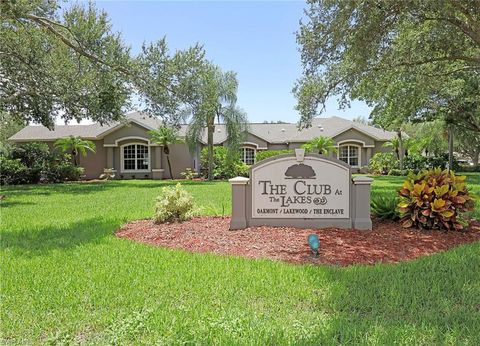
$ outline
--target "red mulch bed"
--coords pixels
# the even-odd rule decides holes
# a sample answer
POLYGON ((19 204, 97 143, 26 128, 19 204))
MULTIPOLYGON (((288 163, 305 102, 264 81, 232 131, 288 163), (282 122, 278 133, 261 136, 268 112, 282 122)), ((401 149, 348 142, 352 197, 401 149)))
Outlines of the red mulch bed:
POLYGON ((150 220, 141 220, 125 224, 116 234, 119 238, 125 238, 153 245, 202 253, 208 252, 218 254, 240 256, 251 258, 265 258, 299 264, 303 263, 330 264, 345 266, 357 263, 366 264, 373 264, 378 262, 395 263, 447 250, 455 246, 480 240, 480 222, 474 221, 470 230, 462 232, 423 231, 403 228, 397 223, 390 221, 373 220, 373 231, 347 230, 333 228, 321 229, 301 229, 286 227, 253 227, 242 230, 229 231, 230 218, 210 217, 199 217, 185 222, 156 225, 150 220), (307 236, 312 233, 318 234, 320 241, 320 255, 316 258, 311 255, 307 241, 307 236))

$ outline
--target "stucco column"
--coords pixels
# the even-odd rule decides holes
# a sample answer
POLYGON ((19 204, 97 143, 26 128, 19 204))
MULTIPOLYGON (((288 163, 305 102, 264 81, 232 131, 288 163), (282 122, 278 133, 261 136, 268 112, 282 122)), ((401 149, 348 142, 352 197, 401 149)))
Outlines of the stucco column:
POLYGON ((366 165, 368 165, 372 156, 372 149, 373 148, 369 147, 367 148, 366 149, 366 165))
POLYGON ((354 197, 354 201, 353 205, 354 211, 353 228, 361 230, 372 230, 372 223, 370 215, 371 195, 371 185, 374 179, 364 176, 358 176, 353 178, 354 197))
POLYGON ((103 168, 107 169, 114 169, 114 148, 112 147, 106 147, 106 167, 103 168))
POLYGON ((250 180, 249 178, 241 177, 236 177, 229 180, 232 187, 232 215, 230 225, 230 230, 238 229, 242 229, 246 228, 247 223, 246 218, 246 187, 250 180))
POLYGON ((152 173, 152 178, 155 179, 162 179, 163 177, 164 169, 162 169, 162 159, 161 155, 162 147, 160 146, 152 146, 151 149, 153 158, 152 173))

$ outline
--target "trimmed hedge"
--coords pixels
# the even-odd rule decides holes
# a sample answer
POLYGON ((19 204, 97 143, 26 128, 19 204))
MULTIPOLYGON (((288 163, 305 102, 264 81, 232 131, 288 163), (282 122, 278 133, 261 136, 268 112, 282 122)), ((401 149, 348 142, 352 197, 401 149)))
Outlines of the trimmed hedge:
POLYGON ((266 150, 264 151, 257 151, 256 156, 256 162, 259 162, 268 158, 274 156, 282 154, 290 154, 294 152, 293 150, 266 150))
POLYGON ((460 165, 457 171, 460 172, 471 173, 476 172, 480 172, 480 165, 474 166, 470 166, 460 165))

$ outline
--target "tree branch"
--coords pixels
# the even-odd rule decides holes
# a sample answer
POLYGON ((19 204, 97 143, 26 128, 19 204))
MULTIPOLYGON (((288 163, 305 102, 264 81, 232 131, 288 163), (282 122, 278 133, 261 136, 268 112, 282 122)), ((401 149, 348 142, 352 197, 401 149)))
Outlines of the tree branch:
MULTIPOLYGON (((81 44, 76 45, 70 40, 57 30, 51 25, 52 21, 48 20, 47 21, 42 17, 35 16, 35 15, 28 14, 24 17, 31 20, 45 28, 55 36, 61 40, 64 44, 71 48, 80 55, 84 56, 92 61, 97 63, 111 68, 116 71, 120 72, 128 76, 131 76, 131 72, 127 69, 120 66, 116 66, 109 63, 93 54, 89 53, 81 44)), ((60 26, 64 26, 60 24, 60 26)))
POLYGON ((0 98, 0 104, 5 104, 12 103, 17 99, 28 95, 33 96, 38 95, 37 93, 31 90, 22 90, 14 93, 13 94, 6 97, 0 98))
POLYGON ((75 35, 68 26, 65 25, 61 23, 53 21, 51 19, 44 17, 32 15, 29 16, 33 17, 37 18, 37 19, 45 22, 48 23, 53 26, 57 26, 62 28, 69 32, 69 33, 73 39, 77 42, 78 46, 82 46, 81 42, 77 39, 75 35))
POLYGON ((421 15, 420 14, 419 18, 426 21, 443 21, 447 22, 451 24, 459 29, 473 41, 476 45, 480 47, 480 32, 476 31, 476 30, 471 28, 465 23, 455 17, 429 17, 421 15))
MULTIPOLYGON (((133 78, 137 77, 131 71, 121 66, 114 65, 109 63, 97 56, 93 54, 88 52, 76 38, 75 36, 68 27, 62 24, 43 17, 38 16, 30 14, 26 14, 24 17, 34 22, 47 29, 51 33, 55 36, 59 38, 63 43, 72 49, 78 54, 87 58, 94 62, 108 67, 129 77, 133 78), (75 40, 78 44, 75 44, 64 35, 53 27, 53 25, 56 25, 66 29, 71 35, 75 40)), ((175 95, 175 91, 170 87, 163 83, 159 83, 161 87, 165 88, 169 92, 175 95)))
MULTIPOLYGON (((464 7, 462 3, 460 1, 456 0, 450 0, 450 3, 456 8, 466 17, 467 21, 470 26, 472 26, 472 30, 476 37, 480 39, 480 23, 473 17, 468 9, 464 7)), ((480 8, 477 8, 477 10, 480 9, 480 8)), ((478 1, 477 4, 478 6, 478 1)))
POLYGON ((397 64, 394 64, 393 67, 404 66, 415 66, 427 64, 436 62, 447 61, 455 61, 459 60, 468 62, 472 62, 476 64, 480 64, 480 57, 472 57, 459 55, 456 55, 452 56, 436 57, 418 61, 410 62, 401 62, 397 64))

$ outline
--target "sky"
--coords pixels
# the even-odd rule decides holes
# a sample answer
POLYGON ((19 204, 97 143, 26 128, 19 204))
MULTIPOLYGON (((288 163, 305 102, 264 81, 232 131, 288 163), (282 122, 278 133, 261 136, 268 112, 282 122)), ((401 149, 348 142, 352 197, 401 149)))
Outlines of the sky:
MULTIPOLYGON (((296 80, 301 77, 302 69, 295 35, 306 4, 302 1, 129 1, 97 1, 96 6, 105 10, 109 15, 115 31, 120 31, 126 44, 130 45, 134 54, 139 52, 143 42, 152 42, 165 36, 171 50, 184 49, 198 42, 204 46, 208 59, 221 67, 223 71, 230 70, 237 72, 239 84, 237 105, 246 111, 250 122, 277 121, 297 122, 300 114, 294 109, 296 100, 291 91, 296 80)), ((338 110, 337 99, 331 99, 327 104, 326 110, 322 115, 329 116, 336 115, 351 119, 357 116, 368 117, 370 110, 363 102, 353 102, 351 108, 344 111, 338 110)))

